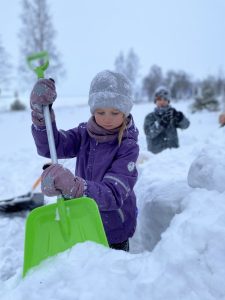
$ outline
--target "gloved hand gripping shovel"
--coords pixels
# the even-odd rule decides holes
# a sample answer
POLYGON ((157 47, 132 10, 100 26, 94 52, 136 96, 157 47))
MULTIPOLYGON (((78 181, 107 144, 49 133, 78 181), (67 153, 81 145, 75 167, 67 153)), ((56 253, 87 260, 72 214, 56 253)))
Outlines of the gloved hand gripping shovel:
MULTIPOLYGON (((58 253, 66 250, 78 243, 88 241, 92 241, 107 246, 108 244, 102 222, 96 202, 92 199, 85 197, 78 198, 65 201, 62 196, 57 198, 57 203, 44 206, 34 209, 29 215, 26 223, 25 244, 24 261, 23 276, 25 276, 28 270, 37 265, 43 260, 58 253)), ((48 105, 43 107, 51 159, 53 163, 57 163, 57 158, 53 133, 49 109, 48 105)), ((48 65, 48 56, 47 52, 42 52, 29 57, 28 58, 29 65, 31 66, 31 61, 36 60, 41 60, 44 62, 41 66, 32 68, 40 79, 44 77, 44 71, 48 65)))

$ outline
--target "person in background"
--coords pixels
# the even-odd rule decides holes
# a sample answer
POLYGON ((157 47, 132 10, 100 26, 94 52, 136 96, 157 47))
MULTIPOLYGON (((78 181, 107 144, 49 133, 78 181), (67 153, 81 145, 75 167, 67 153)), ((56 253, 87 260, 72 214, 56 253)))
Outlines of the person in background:
POLYGON ((132 91, 130 83, 124 75, 106 70, 97 74, 92 81, 89 92, 89 103, 91 114, 90 119, 77 127, 66 131, 57 129, 54 112, 51 106, 57 97, 54 80, 48 79, 40 79, 35 85, 31 93, 30 101, 32 112, 32 132, 39 156, 50 157, 43 111, 43 105, 49 105, 58 159, 76 157, 76 164, 75 175, 68 169, 59 164, 53 164, 46 168, 42 174, 41 188, 43 193, 48 196, 53 196, 62 194, 65 199, 77 198, 87 196, 94 199, 98 206, 102 219, 108 241, 111 248, 129 251, 129 239, 135 233, 137 214, 136 197, 133 189, 138 177, 136 163, 139 152, 139 147, 137 143, 138 131, 135 126, 131 111, 133 104, 132 91))
POLYGON ((169 90, 163 86, 157 88, 154 94, 154 103, 157 105, 153 112, 149 113, 145 118, 144 123, 144 131, 146 135, 147 145, 149 151, 155 154, 159 153, 166 149, 171 148, 178 148, 179 146, 178 136, 177 132, 177 128, 184 129, 188 128, 190 124, 189 120, 185 116, 181 111, 178 111, 170 105, 171 98, 169 90))
POLYGON ((225 113, 223 113, 219 115, 219 123, 221 127, 225 126, 225 113))

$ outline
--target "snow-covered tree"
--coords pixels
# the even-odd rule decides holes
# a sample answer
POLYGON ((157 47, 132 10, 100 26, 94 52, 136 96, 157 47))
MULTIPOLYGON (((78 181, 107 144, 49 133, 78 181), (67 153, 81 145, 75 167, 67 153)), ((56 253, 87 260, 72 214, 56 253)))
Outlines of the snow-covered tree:
POLYGON ((3 89, 6 89, 6 91, 9 87, 11 79, 11 66, 9 60, 9 55, 6 51, 1 40, 1 36, 0 38, 0 95, 3 89))
POLYGON ((130 50, 127 56, 126 61, 126 72, 129 79, 133 85, 135 85, 137 81, 139 71, 140 67, 139 59, 137 55, 134 51, 135 50, 131 49, 130 50))
POLYGON ((121 51, 117 57, 116 57, 114 65, 115 65, 115 71, 121 73, 125 74, 126 72, 125 68, 126 64, 125 58, 123 52, 121 51))
POLYGON ((133 49, 130 49, 126 57, 124 56, 123 52, 120 52, 120 53, 116 59, 114 64, 115 66, 115 71, 123 73, 130 81, 133 84, 131 85, 135 85, 138 77, 139 67, 140 69, 139 59, 137 55, 134 51, 133 49))
POLYGON ((212 78, 211 78, 210 76, 202 82, 198 93, 195 98, 195 101, 192 106, 192 112, 200 111, 206 109, 204 110, 213 111, 218 111, 219 109, 219 102, 217 98, 216 97, 216 92, 215 83, 212 76, 212 78))
POLYGON ((35 76, 34 74, 32 78, 31 72, 27 66, 26 59, 28 55, 42 51, 48 51, 50 59, 50 64, 48 69, 46 72, 46 76, 51 76, 56 80, 59 76, 63 74, 63 69, 61 61, 61 56, 58 52, 55 43, 56 32, 53 26, 52 19, 49 11, 49 7, 46 0, 22 0, 22 10, 21 17, 22 25, 19 34, 21 55, 20 60, 19 68, 20 76, 28 83, 34 80, 35 76))
POLYGON ((171 71, 168 71, 165 78, 166 86, 170 89, 172 98, 179 100, 177 99, 191 98, 193 94, 194 85, 189 74, 188 74, 184 71, 175 71, 169 70, 171 71))
POLYGON ((114 64, 115 66, 115 71, 118 72, 122 73, 129 79, 131 83, 133 88, 134 98, 136 101, 140 101, 141 95, 140 87, 139 86, 138 81, 140 65, 138 56, 137 55, 131 47, 126 57, 121 50, 121 52, 120 53, 116 59, 114 64))
POLYGON ((143 80, 143 89, 145 92, 147 96, 149 101, 152 101, 154 93, 157 87, 163 84, 164 84, 164 80, 162 70, 159 66, 155 65, 153 65, 150 69, 149 73, 143 80))

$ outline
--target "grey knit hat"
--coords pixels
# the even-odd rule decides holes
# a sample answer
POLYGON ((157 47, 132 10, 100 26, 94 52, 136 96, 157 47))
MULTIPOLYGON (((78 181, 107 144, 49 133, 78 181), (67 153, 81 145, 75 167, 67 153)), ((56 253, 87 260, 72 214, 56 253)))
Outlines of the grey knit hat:
POLYGON ((157 98, 162 98, 168 101, 169 103, 171 99, 170 91, 165 86, 161 86, 159 87, 155 90, 154 97, 154 102, 156 102, 157 98))
POLYGON ((133 106, 132 91, 131 85, 127 78, 123 74, 114 72, 108 70, 104 70, 95 76, 91 83, 89 94, 89 98, 88 105, 89 103, 91 113, 94 114, 95 110, 99 108, 113 108, 117 109, 122 112, 127 116, 128 116, 133 106))

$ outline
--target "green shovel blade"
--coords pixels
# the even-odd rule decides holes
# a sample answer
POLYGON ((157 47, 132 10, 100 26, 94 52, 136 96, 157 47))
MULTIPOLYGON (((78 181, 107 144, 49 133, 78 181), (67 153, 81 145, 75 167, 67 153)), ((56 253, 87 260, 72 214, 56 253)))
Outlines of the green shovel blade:
POLYGON ((59 218, 58 207, 58 203, 47 205, 34 209, 29 215, 27 219, 25 237, 24 260, 23 277, 33 267, 38 265, 42 261, 47 258, 68 249, 78 243, 88 241, 92 241, 103 245, 108 246, 107 240, 97 205, 94 200, 87 197, 80 198, 64 201, 65 209, 65 216, 62 221, 59 218))

